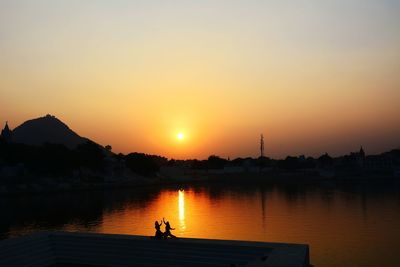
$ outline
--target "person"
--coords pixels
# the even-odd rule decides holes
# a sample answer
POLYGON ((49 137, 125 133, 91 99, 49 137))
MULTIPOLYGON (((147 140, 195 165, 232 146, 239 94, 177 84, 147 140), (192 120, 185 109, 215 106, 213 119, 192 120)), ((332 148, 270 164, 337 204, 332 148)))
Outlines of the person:
POLYGON ((161 228, 160 228, 163 222, 161 221, 159 224, 157 220, 156 219, 155 223, 155 227, 156 231, 155 235, 155 239, 159 239, 163 238, 164 234, 161 230, 161 228))
POLYGON ((165 225, 165 229, 164 236, 165 239, 169 237, 174 238, 178 238, 169 231, 171 230, 175 230, 175 228, 172 228, 169 223, 169 221, 165 222, 165 220, 163 217, 163 221, 165 225))

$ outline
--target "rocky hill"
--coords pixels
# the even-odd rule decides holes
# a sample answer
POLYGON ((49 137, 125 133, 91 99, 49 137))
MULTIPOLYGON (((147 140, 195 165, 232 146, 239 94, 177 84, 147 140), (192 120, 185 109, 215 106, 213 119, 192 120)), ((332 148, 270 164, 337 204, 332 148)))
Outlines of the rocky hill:
POLYGON ((36 119, 29 120, 17 127, 12 131, 12 141, 18 143, 33 145, 41 145, 47 143, 62 144, 70 148, 74 148, 78 145, 83 143, 87 141, 88 139, 82 137, 77 134, 73 131, 64 123, 55 117, 56 116, 47 115, 36 119))

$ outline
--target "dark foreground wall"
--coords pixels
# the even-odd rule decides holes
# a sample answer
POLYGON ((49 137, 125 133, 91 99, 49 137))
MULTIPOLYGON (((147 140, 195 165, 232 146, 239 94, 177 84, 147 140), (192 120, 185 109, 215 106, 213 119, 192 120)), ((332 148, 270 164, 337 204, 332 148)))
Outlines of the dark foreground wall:
POLYGON ((201 266, 236 266, 293 266, 304 267, 309 266, 309 252, 308 245, 220 240, 190 239, 183 238, 164 240, 155 240, 148 237, 140 236, 101 234, 91 234, 60 232, 44 232, 27 236, 0 241, 0 266, 64 266, 68 265, 121 266, 188 266, 192 267, 201 266))

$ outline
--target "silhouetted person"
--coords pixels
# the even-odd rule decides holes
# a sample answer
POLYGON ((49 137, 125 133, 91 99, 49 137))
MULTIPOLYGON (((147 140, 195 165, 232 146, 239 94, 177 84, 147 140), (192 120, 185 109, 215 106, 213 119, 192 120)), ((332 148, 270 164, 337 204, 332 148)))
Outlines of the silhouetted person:
POLYGON ((172 228, 169 223, 169 221, 165 222, 164 218, 163 217, 163 221, 165 225, 165 227, 164 238, 168 238, 169 237, 173 238, 177 238, 177 237, 173 235, 170 231, 171 230, 175 230, 175 228, 172 228))
POLYGON ((164 234, 161 230, 162 220, 159 224, 158 221, 155 221, 155 227, 156 231, 155 235, 155 239, 159 239, 163 238, 164 234))

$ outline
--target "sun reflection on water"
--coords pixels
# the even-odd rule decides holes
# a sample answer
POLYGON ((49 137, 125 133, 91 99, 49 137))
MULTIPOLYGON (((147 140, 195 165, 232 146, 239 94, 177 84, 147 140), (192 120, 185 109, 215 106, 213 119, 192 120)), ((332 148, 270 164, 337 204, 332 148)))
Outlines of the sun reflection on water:
POLYGON ((179 215, 180 231, 182 232, 186 229, 185 218, 185 214, 184 197, 184 191, 183 189, 178 191, 178 201, 179 215))

